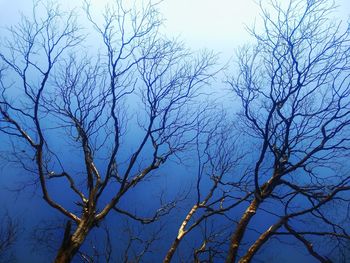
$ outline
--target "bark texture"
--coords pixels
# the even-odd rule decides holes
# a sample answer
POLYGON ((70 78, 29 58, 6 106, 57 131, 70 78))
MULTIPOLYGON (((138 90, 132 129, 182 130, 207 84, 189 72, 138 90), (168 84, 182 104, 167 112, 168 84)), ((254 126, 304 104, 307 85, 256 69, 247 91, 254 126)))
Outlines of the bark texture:
POLYGON ((67 223, 65 231, 63 240, 60 248, 59 249, 54 262, 57 263, 67 263, 71 262, 73 258, 79 250, 79 249, 85 240, 88 234, 94 226, 95 222, 94 217, 90 216, 90 217, 83 218, 77 227, 73 234, 71 234, 71 220, 67 223))
POLYGON ((228 255, 225 262, 228 263, 235 262, 236 260, 237 252, 247 227, 251 219, 255 214, 258 208, 261 203, 257 198, 254 198, 247 209, 246 209, 237 226, 237 227, 232 236, 231 239, 228 255))
POLYGON ((185 228, 195 212, 197 211, 198 207, 197 203, 196 205, 193 206, 187 215, 185 219, 182 223, 179 229, 177 237, 176 237, 168 251, 163 261, 163 263, 167 263, 171 262, 171 260, 180 243, 183 238, 188 232, 185 228))

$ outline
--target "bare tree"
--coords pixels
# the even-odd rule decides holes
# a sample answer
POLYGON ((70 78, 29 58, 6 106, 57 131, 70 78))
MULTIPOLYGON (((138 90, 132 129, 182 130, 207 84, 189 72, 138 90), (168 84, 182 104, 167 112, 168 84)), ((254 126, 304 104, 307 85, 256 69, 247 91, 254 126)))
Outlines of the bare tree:
MULTIPOLYGON (((216 59, 212 53, 193 55, 176 42, 168 40, 158 34, 158 29, 161 23, 156 4, 149 3, 138 9, 128 8, 122 0, 116 0, 113 6, 108 7, 104 15, 104 23, 100 26, 92 16, 89 3, 85 3, 85 10, 88 18, 102 40, 105 49, 95 58, 82 55, 84 48, 82 41, 86 36, 79 27, 74 13, 64 13, 52 4, 44 5, 39 2, 34 6, 32 18, 23 17, 20 24, 9 29, 12 36, 1 48, 0 56, 2 64, 0 74, 1 93, 0 104, 0 131, 11 140, 13 157, 26 171, 33 173, 40 187, 45 202, 68 219, 61 244, 54 262, 70 262, 81 246, 89 233, 113 210, 135 219, 144 219, 118 207, 120 200, 133 188, 165 163, 172 156, 185 150, 199 136, 196 132, 197 124, 206 108, 200 105, 201 88, 213 75, 212 67, 216 59), (68 201, 52 191, 56 186, 61 189, 68 201)), ((153 216, 154 220, 174 206, 165 203, 162 211, 153 216)))
POLYGON ((157 246, 157 242, 162 239, 162 233, 164 233, 167 224, 160 222, 158 224, 154 224, 155 229, 145 232, 145 228, 139 226, 135 228, 128 221, 123 230, 127 238, 127 240, 124 244, 123 248, 122 253, 119 261, 124 263, 133 262, 137 263, 142 262, 147 262, 144 257, 148 254, 156 254, 155 251, 157 246))
MULTIPOLYGON (((195 187, 195 202, 183 219, 181 223, 176 236, 167 252, 163 262, 170 262, 181 242, 191 231, 205 223, 213 217, 224 214, 228 211, 238 206, 252 194, 240 190, 236 197, 233 189, 238 188, 240 184, 237 181, 234 185, 231 180, 227 184, 227 176, 237 168, 244 155, 238 155, 234 128, 224 112, 220 111, 215 112, 213 111, 208 119, 205 119, 205 124, 198 125, 198 136, 196 142, 196 159, 191 159, 192 165, 195 160, 197 161, 197 175, 195 187)), ((202 245, 194 255, 198 262, 198 253, 203 252, 205 245, 202 245)), ((208 238, 204 238, 203 243, 209 243, 208 238)))
POLYGON ((202 239, 203 240, 198 247, 194 249, 193 254, 193 261, 197 263, 200 262, 209 262, 211 263, 219 261, 223 261, 225 258, 225 248, 224 250, 225 245, 229 239, 229 231, 226 230, 229 228, 231 222, 228 224, 223 224, 223 220, 218 220, 216 225, 214 220, 210 220, 206 219, 203 225, 201 225, 202 239))
MULTIPOLYGON (((145 225, 157 221, 171 212, 179 200, 169 201, 169 197, 155 199, 160 204, 155 211, 146 213, 134 203, 124 201, 140 188, 140 183, 162 173, 167 174, 166 166, 173 157, 183 162, 184 152, 189 155, 195 180, 195 196, 165 254, 164 262, 170 262, 184 239, 190 234, 201 238, 191 242, 193 248, 190 257, 195 262, 214 262, 227 256, 226 262, 250 262, 270 240, 293 239, 300 243, 310 255, 321 262, 330 262, 336 250, 345 259, 349 240, 349 202, 350 178, 346 161, 350 152, 350 30, 343 23, 330 22, 335 3, 328 0, 290 0, 287 4, 272 0, 267 4, 261 1, 262 30, 253 28, 250 32, 257 42, 238 51, 237 70, 228 81, 242 107, 237 119, 230 121, 210 102, 203 88, 215 74, 216 55, 209 52, 193 54, 180 43, 166 38, 159 33, 162 20, 155 4, 150 2, 137 8, 122 0, 115 0, 113 5, 107 7, 100 23, 89 2, 84 1, 84 12, 94 32, 89 35, 79 26, 77 14, 61 12, 55 4, 35 2, 31 18, 23 17, 19 25, 9 28, 10 37, 0 45, 0 134, 8 152, 6 163, 20 166, 26 173, 29 182, 38 186, 46 203, 61 216, 61 225, 65 225, 62 241, 56 253, 55 262, 70 262, 76 255, 87 262, 98 260, 113 261, 111 230, 105 227, 106 244, 103 253, 88 235, 114 212, 145 225), (86 44, 92 36, 100 50, 91 50, 86 44), (85 240, 91 241, 92 254, 83 247, 85 240), (237 153, 237 137, 242 143, 243 154, 237 153), (254 224, 262 217, 263 226, 254 224)), ((139 262, 159 240, 164 225, 145 238, 133 232, 133 226, 122 232, 112 232, 127 240, 122 260, 139 262)), ((44 243, 54 238, 39 232, 37 238, 44 243)))
POLYGON ((20 228, 19 226, 19 222, 7 214, 3 214, 1 219, 0 221, 1 225, 0 228, 0 254, 1 262, 10 262, 14 259, 12 259, 12 255, 10 255, 10 248, 14 246, 16 241, 17 241, 20 228))
POLYGON ((332 1, 324 0, 307 1, 303 0, 290 0, 287 4, 277 1, 270 1, 268 6, 261 1, 263 31, 252 29, 251 33, 256 40, 256 44, 242 48, 238 54, 238 73, 228 81, 243 105, 240 115, 244 120, 244 131, 251 142, 255 145, 256 153, 252 156, 255 160, 250 172, 251 183, 250 187, 255 194, 249 201, 245 211, 238 219, 232 234, 226 262, 249 262, 272 237, 290 236, 304 246, 311 256, 321 262, 331 262, 327 255, 328 251, 323 247, 323 252, 317 250, 317 237, 322 238, 323 245, 326 239, 332 240, 332 246, 340 247, 350 238, 347 228, 349 224, 349 212, 348 208, 350 184, 350 178, 345 162, 349 155, 350 93, 350 30, 341 23, 332 22, 331 17, 334 6, 332 1), (247 239, 247 234, 254 226, 252 220, 265 214, 270 218, 266 230, 256 229, 259 233, 255 240, 247 239), (337 213, 329 211, 329 206, 337 206, 337 213), (241 245, 245 241, 249 245, 241 245))

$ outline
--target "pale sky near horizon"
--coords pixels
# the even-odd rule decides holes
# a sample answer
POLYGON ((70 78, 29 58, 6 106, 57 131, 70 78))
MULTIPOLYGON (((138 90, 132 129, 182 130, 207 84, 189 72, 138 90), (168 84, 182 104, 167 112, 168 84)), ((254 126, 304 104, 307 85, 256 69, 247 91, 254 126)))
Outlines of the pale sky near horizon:
MULTIPOLYGON (((251 26, 259 15, 259 8, 255 0, 164 0, 160 5, 160 11, 165 19, 165 23, 164 28, 168 37, 178 37, 187 45, 193 49, 201 49, 205 48, 219 52, 226 56, 233 55, 234 50, 239 46, 249 41, 249 35, 245 29, 245 25, 251 26)), ((19 11, 26 12, 30 11, 32 0, 0 0, 0 26, 10 25, 17 21, 19 16, 19 11)), ((339 17, 346 21, 350 14, 350 0, 334 0, 339 7, 339 17)), ((61 0, 57 1, 62 5, 63 9, 75 6, 81 6, 82 1, 78 0, 61 0)), ((109 0, 91 0, 96 12, 102 12, 105 5, 109 0)), ((281 0, 282 2, 287 0, 281 0)))

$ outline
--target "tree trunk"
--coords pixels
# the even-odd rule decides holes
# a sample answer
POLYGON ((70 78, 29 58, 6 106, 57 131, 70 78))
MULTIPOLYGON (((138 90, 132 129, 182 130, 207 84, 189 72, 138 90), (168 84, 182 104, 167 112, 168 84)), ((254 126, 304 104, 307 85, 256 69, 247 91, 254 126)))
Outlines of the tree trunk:
POLYGON ((165 257, 163 261, 163 263, 167 263, 171 262, 171 260, 182 239, 188 232, 185 228, 195 212, 197 211, 199 205, 195 204, 186 216, 179 229, 178 234, 176 238, 173 242, 165 257))
POLYGON ((260 236, 255 242, 248 250, 246 254, 239 260, 239 263, 247 263, 251 262, 251 261, 254 256, 259 250, 269 239, 273 234, 276 231, 287 221, 287 217, 283 217, 275 224, 274 224, 268 228, 265 232, 260 235, 260 236))
POLYGON ((67 263, 71 262, 73 258, 79 250, 79 249, 85 240, 88 234, 94 226, 94 218, 93 216, 85 218, 83 218, 76 229, 73 234, 70 234, 71 226, 71 220, 67 223, 64 235, 63 241, 59 249, 54 262, 57 263, 67 263))
POLYGON ((238 249, 245 232, 250 220, 255 214, 261 202, 256 198, 255 197, 244 213, 239 222, 236 229, 232 235, 229 250, 228 255, 225 262, 228 263, 234 263, 236 259, 238 249))
POLYGON ((70 242, 66 244, 68 245, 66 246, 62 246, 59 250, 56 257, 54 262, 57 263, 67 263, 71 262, 71 261, 79 249, 80 245, 81 247, 82 242, 80 243, 76 243, 70 242))
POLYGON ((182 239, 176 238, 173 242, 170 248, 167 253, 165 259, 164 257, 163 263, 167 263, 171 262, 171 260, 181 240, 182 239))

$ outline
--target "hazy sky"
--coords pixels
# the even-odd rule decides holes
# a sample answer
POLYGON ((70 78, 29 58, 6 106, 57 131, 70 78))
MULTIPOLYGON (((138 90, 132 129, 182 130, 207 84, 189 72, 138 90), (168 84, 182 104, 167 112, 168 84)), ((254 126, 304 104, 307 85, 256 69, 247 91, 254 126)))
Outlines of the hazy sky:
MULTIPOLYGON (((226 55, 234 51, 236 47, 249 41, 249 35, 244 27, 253 25, 255 20, 259 18, 259 7, 256 0, 165 0, 161 6, 161 10, 167 21, 165 25, 169 34, 180 35, 184 39, 186 43, 195 48, 209 48, 214 49, 218 52, 222 52, 226 55)), ((350 0, 335 0, 339 8, 340 17, 346 20, 350 13, 350 0)), ((282 2, 289 2, 289 0, 282 0, 282 2)))
MULTIPOLYGON (((259 16, 259 9, 255 0, 164 0, 160 5, 161 12, 166 20, 165 25, 165 29, 168 36, 173 37, 179 36, 186 44, 195 49, 213 49, 217 52, 221 52, 226 56, 231 56, 234 50, 237 46, 249 41, 249 36, 245 29, 245 25, 252 25, 255 18, 259 16)), ((0 26, 9 25, 16 21, 20 10, 25 12, 29 10, 32 2, 31 0, 0 0, 0 26)), ((340 17, 346 20, 350 13, 350 0, 335 0, 339 8, 340 17)), ((63 8, 68 7, 81 6, 81 0, 60 0, 59 2, 63 8)), ((106 3, 112 0, 91 0, 96 12, 101 12, 106 3)), ((136 0, 137 2, 142 0, 136 0)))

